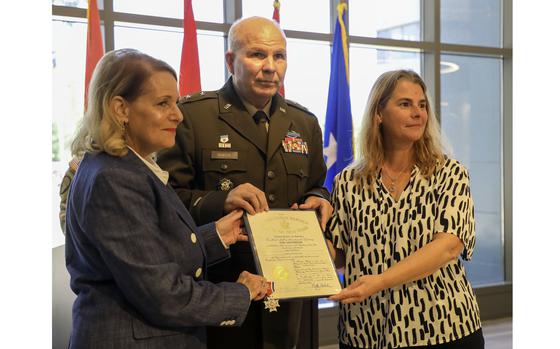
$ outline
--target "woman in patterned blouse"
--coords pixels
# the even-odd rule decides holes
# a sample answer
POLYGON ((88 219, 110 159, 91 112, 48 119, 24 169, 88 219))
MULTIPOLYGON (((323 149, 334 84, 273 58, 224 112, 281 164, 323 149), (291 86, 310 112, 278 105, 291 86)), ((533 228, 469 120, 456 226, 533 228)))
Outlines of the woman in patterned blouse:
POLYGON ((345 290, 329 298, 340 302, 339 331, 340 348, 484 348, 478 305, 460 259, 469 260, 472 256, 475 241, 473 204, 470 192, 468 172, 460 163, 444 155, 439 137, 439 126, 427 96, 426 86, 419 75, 412 71, 400 70, 385 73, 378 78, 370 93, 360 136, 360 156, 356 163, 342 171, 336 178, 332 199, 335 212, 329 224, 327 236, 335 264, 345 268, 345 290))

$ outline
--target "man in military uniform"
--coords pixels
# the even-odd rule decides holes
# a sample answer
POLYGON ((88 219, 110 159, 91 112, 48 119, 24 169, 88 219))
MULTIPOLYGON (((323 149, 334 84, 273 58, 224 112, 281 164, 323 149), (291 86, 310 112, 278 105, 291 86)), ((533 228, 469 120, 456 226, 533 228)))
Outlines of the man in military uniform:
MULTIPOLYGON (((241 208, 252 214, 273 208, 315 209, 319 212, 323 229, 332 213, 328 192, 323 186, 326 170, 322 150, 322 132, 315 116, 302 106, 287 100, 277 93, 283 81, 287 65, 285 35, 275 22, 265 18, 253 17, 234 22, 230 30, 225 58, 231 77, 220 90, 182 97, 178 104, 184 116, 184 121, 178 128, 174 147, 159 154, 158 162, 162 168, 170 172, 170 182, 199 225, 212 221, 236 208, 241 208)), ((223 348, 295 348, 317 347, 317 313, 316 302, 307 301, 281 302, 277 312, 269 313, 260 302, 254 303, 243 325, 238 328, 208 328, 208 347, 212 349, 223 348)), ((240 270, 256 271, 249 243, 239 243, 231 247, 231 259, 209 270, 209 279, 214 282, 233 280, 240 270)))

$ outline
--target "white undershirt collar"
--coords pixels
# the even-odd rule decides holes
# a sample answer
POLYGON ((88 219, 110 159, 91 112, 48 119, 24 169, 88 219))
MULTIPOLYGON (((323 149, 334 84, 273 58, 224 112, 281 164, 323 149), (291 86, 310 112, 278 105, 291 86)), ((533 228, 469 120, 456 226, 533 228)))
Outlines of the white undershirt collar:
POLYGON ((169 177, 169 173, 168 172, 163 170, 159 167, 155 161, 155 153, 150 154, 147 158, 144 158, 137 153, 134 149, 127 145, 127 146, 137 157, 141 159, 152 172, 161 180, 164 185, 167 185, 169 177))

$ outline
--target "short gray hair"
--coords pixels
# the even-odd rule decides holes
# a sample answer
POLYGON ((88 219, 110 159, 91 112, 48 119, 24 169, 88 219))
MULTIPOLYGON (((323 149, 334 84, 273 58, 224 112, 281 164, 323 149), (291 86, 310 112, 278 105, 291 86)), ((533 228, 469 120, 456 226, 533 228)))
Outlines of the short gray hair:
POLYGON ((231 26, 228 33, 228 50, 234 52, 244 45, 243 44, 241 38, 239 38, 239 29, 240 25, 246 22, 251 21, 257 20, 269 22, 269 23, 274 25, 281 33, 285 40, 286 36, 280 25, 275 21, 264 17, 254 16, 253 17, 241 18, 235 21, 231 26))

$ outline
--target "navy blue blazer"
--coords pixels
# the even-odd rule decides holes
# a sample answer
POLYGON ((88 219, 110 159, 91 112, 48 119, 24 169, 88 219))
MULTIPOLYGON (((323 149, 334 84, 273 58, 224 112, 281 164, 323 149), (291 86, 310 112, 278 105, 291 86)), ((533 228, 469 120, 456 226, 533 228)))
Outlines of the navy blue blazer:
POLYGON ((164 185, 146 165, 132 152, 121 158, 102 153, 86 154, 73 180, 69 195, 66 224, 66 264, 71 277, 71 288, 77 295, 72 311, 73 325, 70 341, 70 348, 206 348, 205 326, 239 326, 244 320, 250 304, 249 289, 238 283, 212 283, 204 281, 207 266, 228 258, 229 254, 220 241, 213 223, 197 228, 190 215, 171 187, 164 185))

